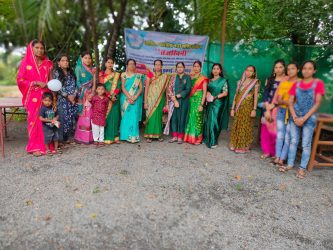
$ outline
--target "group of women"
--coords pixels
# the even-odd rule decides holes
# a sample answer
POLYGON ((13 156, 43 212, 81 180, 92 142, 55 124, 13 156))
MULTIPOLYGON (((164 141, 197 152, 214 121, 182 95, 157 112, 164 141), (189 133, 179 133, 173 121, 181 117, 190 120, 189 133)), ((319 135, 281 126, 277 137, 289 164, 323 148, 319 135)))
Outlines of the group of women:
POLYGON ((239 153, 245 153, 249 151, 254 138, 254 123, 258 106, 262 107, 261 130, 261 144, 263 152, 262 159, 275 156, 274 163, 278 165, 281 172, 289 171, 293 166, 301 128, 303 126, 303 153, 299 177, 304 177, 303 171, 309 159, 309 148, 315 124, 315 113, 324 94, 324 86, 322 81, 313 78, 316 68, 314 61, 305 62, 302 68, 303 80, 298 79, 298 66, 292 62, 287 68, 282 60, 275 61, 272 75, 267 79, 262 103, 258 104, 260 83, 257 78, 256 67, 248 65, 237 85, 235 95, 229 110, 229 87, 220 64, 214 64, 209 79, 201 74, 202 66, 201 61, 194 61, 191 75, 185 74, 185 66, 183 62, 176 63, 176 75, 162 74, 163 60, 154 60, 154 72, 146 75, 137 73, 135 60, 129 58, 126 63, 126 71, 121 74, 113 70, 114 60, 108 57, 103 69, 96 78, 92 62, 92 58, 89 52, 83 52, 77 60, 75 71, 70 70, 68 55, 59 56, 54 70, 52 63, 45 55, 45 47, 42 41, 33 40, 29 45, 25 56, 21 63, 17 79, 18 85, 23 95, 23 102, 28 114, 28 127, 29 139, 26 151, 37 156, 44 154, 46 150, 43 140, 42 124, 38 117, 39 110, 43 93, 48 91, 47 82, 54 77, 62 82, 62 88, 56 95, 56 106, 60 119, 60 139, 64 142, 73 141, 89 144, 93 141, 91 127, 91 98, 94 94, 96 83, 103 83, 110 99, 105 128, 105 144, 119 143, 119 140, 135 143, 139 141, 139 125, 141 120, 145 126, 144 136, 149 144, 155 139, 163 142, 163 135, 173 134, 168 143, 178 143, 205 144, 210 148, 216 148, 221 130, 227 128, 230 114, 233 119, 230 140, 230 150, 239 153), (288 166, 283 166, 288 154, 288 166), (163 114, 167 115, 164 127, 163 114))

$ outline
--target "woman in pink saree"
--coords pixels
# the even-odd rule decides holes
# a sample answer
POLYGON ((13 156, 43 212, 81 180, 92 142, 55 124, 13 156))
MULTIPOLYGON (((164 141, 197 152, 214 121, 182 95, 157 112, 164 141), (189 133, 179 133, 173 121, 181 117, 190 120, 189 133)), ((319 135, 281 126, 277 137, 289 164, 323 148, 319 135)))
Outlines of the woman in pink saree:
POLYGON ((45 55, 45 47, 42 41, 34 40, 28 45, 26 53, 20 65, 17 77, 17 84, 23 96, 22 103, 26 109, 27 113, 28 131, 28 137, 29 135, 28 143, 26 147, 26 151, 33 154, 35 156, 40 156, 46 153, 46 148, 44 144, 44 137, 42 127, 42 123, 39 118, 39 113, 42 102, 42 97, 43 93, 48 92, 47 83, 51 77, 52 63, 45 55))

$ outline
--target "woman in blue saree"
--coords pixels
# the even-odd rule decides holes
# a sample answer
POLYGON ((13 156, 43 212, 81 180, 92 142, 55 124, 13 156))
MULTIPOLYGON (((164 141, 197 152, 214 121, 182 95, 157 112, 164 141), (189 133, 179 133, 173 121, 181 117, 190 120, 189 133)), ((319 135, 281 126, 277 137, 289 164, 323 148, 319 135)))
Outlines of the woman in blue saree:
POLYGON ((142 111, 142 80, 143 76, 141 74, 135 73, 136 69, 136 61, 133 59, 128 59, 126 63, 127 69, 121 76, 122 84, 122 92, 120 97, 121 113, 122 118, 120 126, 120 140, 127 141, 133 143, 139 142, 139 122, 141 121, 142 111))

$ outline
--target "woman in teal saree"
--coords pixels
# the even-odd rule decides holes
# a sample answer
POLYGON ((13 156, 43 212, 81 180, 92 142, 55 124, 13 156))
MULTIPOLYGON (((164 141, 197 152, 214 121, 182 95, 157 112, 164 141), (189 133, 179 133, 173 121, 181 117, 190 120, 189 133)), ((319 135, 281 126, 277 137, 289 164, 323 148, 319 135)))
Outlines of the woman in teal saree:
POLYGON ((83 52, 78 59, 75 70, 77 88, 79 97, 78 98, 78 102, 79 116, 76 127, 74 139, 78 143, 88 144, 93 142, 92 132, 91 127, 91 105, 90 100, 94 92, 94 76, 95 70, 92 66, 92 61, 91 56, 89 52, 83 52))
POLYGON ((135 73, 136 67, 136 61, 133 59, 128 59, 126 64, 127 66, 127 71, 123 73, 121 77, 122 83, 122 92, 120 98, 121 114, 122 118, 120 126, 120 140, 127 141, 133 143, 139 142, 139 122, 141 121, 142 113, 142 80, 143 76, 141 74, 135 73))
POLYGON ((215 63, 212 68, 211 77, 210 81, 208 85, 207 94, 207 107, 205 115, 204 132, 203 130, 204 138, 203 140, 208 148, 215 148, 218 143, 218 138, 220 133, 222 129, 227 129, 228 125, 229 118, 228 109, 229 104, 228 91, 228 84, 227 80, 223 77, 223 73, 221 64, 215 63))

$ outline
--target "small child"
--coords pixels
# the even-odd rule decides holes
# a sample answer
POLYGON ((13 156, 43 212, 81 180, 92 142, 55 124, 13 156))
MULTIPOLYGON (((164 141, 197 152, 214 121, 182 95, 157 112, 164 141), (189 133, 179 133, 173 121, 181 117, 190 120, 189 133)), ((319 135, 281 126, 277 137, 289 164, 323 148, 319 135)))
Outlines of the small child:
POLYGON ((106 90, 104 84, 99 83, 96 88, 96 93, 98 94, 94 96, 91 101, 92 107, 92 121, 91 119, 93 136, 94 141, 94 145, 97 145, 104 146, 104 128, 106 124, 106 117, 108 112, 109 106, 109 99, 106 95, 106 90))
POLYGON ((53 110, 53 97, 51 93, 44 93, 42 97, 42 107, 41 107, 39 115, 40 115, 40 119, 42 122, 44 137, 44 143, 46 144, 46 148, 48 148, 49 149, 48 154, 52 155, 53 154, 57 154, 58 146, 58 142, 59 138, 58 131, 60 124, 58 121, 59 117, 56 111, 53 110))

